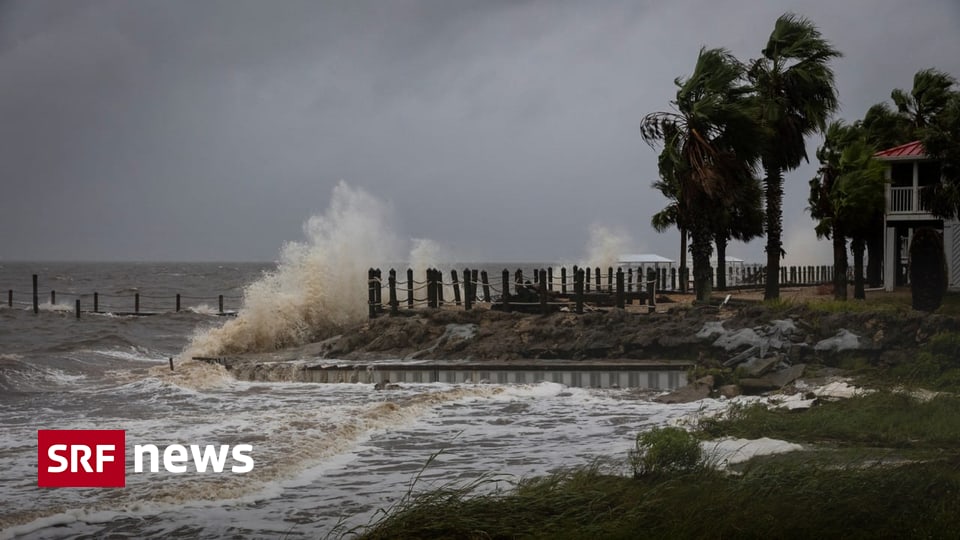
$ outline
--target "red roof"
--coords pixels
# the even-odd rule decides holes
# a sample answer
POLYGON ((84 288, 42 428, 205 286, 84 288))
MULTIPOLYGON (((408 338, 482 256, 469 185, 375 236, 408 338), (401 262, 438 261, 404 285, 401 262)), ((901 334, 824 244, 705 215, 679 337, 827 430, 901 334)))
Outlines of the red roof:
POLYGON ((896 147, 877 152, 873 157, 881 159, 902 158, 925 158, 926 154, 921 141, 914 141, 896 147))

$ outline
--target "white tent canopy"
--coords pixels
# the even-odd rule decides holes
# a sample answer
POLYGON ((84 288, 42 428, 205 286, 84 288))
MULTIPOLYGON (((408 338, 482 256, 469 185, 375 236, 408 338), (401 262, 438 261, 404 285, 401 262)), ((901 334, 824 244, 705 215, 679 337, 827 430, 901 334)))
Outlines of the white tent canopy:
POLYGON ((656 254, 627 254, 625 255, 620 255, 618 264, 632 266, 647 266, 651 265, 655 267, 669 267, 673 265, 673 260, 656 254))
MULTIPOLYGON (((741 266, 745 263, 744 259, 728 255, 725 255, 725 264, 728 266, 734 265, 741 266)), ((718 257, 712 257, 711 262, 712 266, 716 266, 718 261, 718 257)))

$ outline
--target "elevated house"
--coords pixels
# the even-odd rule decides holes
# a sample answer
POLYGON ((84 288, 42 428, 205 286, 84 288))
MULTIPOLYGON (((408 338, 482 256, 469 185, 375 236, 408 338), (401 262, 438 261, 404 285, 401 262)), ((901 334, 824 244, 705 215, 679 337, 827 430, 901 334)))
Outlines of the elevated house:
POLYGON ((943 239, 948 268, 949 288, 960 288, 960 223, 956 220, 943 220, 932 215, 929 210, 931 187, 942 181, 941 163, 927 156, 920 141, 915 141, 875 153, 874 158, 887 164, 884 258, 883 273, 885 290, 892 291, 895 287, 909 285, 909 247, 914 231, 923 227, 931 227, 940 231, 943 239))

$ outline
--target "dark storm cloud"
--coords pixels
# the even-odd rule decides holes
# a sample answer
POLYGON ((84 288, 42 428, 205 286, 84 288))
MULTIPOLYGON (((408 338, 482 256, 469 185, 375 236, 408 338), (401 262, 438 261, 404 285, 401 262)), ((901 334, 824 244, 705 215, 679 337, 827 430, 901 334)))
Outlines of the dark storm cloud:
MULTIPOLYGON (((928 1, 919 6, 891 0, 814 1, 540 2, 219 2, 205 1, 109 2, 28 1, 0 4, 0 231, 0 259, 272 259, 284 241, 300 238, 300 223, 326 208, 333 187, 340 178, 391 202, 403 235, 433 238, 465 259, 573 259, 584 253, 590 223, 628 230, 637 249, 675 256, 676 234, 657 235, 649 227, 649 216, 666 202, 648 187, 656 176, 655 152, 640 141, 637 124, 645 113, 668 107, 675 77, 689 73, 700 45, 730 47, 742 60, 757 56, 777 16, 788 9, 812 18, 846 56, 835 65, 845 118, 854 119, 896 87, 909 87, 914 72, 929 65, 960 75, 960 8, 955 0, 928 1)), ((807 181, 816 169, 811 165, 788 174, 785 213, 788 256, 808 252, 813 243, 812 224, 804 211, 807 181)), ((762 257, 761 241, 728 251, 751 260, 762 257)), ((825 261, 830 249, 816 248, 825 261)))

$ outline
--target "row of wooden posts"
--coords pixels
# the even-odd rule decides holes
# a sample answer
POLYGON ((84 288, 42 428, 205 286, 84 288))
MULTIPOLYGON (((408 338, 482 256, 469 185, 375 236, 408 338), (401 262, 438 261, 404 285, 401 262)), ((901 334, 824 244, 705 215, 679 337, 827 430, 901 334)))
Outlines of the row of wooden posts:
MULTIPOLYGON (((574 265, 572 275, 568 276, 566 267, 560 268, 558 284, 553 267, 533 271, 532 282, 524 279, 522 270, 516 270, 512 280, 508 269, 502 270, 500 295, 496 303, 502 309, 509 310, 513 306, 539 305, 547 312, 551 297, 563 303, 574 302, 578 313, 582 312, 585 296, 592 293, 614 295, 613 305, 623 307, 627 301, 638 299, 646 300, 650 311, 654 310, 655 292, 666 290, 677 291, 678 276, 682 287, 686 284, 689 274, 687 268, 646 268, 646 280, 641 280, 641 270, 607 268, 605 285, 601 268, 580 268, 574 265), (514 286, 514 293, 510 293, 511 282, 514 286)), ((368 272, 369 291, 368 295, 369 315, 372 319, 384 310, 382 295, 384 287, 388 293, 386 305, 392 314, 398 313, 401 303, 398 295, 405 290, 405 303, 407 308, 412 310, 417 303, 425 302, 428 308, 437 308, 445 304, 442 271, 428 268, 425 281, 417 288, 412 269, 406 269, 406 285, 402 289, 395 270, 391 268, 384 286, 381 270, 370 268, 368 272), (427 298, 416 298, 414 292, 426 288, 427 298)), ((487 271, 464 269, 461 280, 457 270, 450 271, 450 282, 454 295, 453 303, 470 311, 476 301, 494 304, 491 292, 492 287, 487 271)), ((781 267, 781 283, 785 285, 808 285, 828 282, 833 279, 833 267, 826 265, 781 267)), ((765 267, 744 267, 741 275, 730 269, 731 282, 736 277, 749 284, 763 285, 765 267)))
MULTIPOLYGON (((39 313, 39 298, 38 275, 32 274, 32 309, 35 314, 39 313)), ((122 314, 143 315, 148 314, 140 312, 140 293, 134 293, 134 304, 132 312, 125 312, 122 314)), ((93 292, 93 313, 101 313, 99 299, 100 296, 98 292, 93 292)), ((218 295, 218 315, 224 315, 224 294, 218 295)), ((7 301, 8 307, 14 307, 14 290, 8 289, 7 301)), ((81 316, 81 301, 78 297, 75 301, 75 315, 78 320, 81 316)), ((175 312, 181 312, 181 294, 177 293, 175 296, 175 312)), ((50 290, 50 305, 57 305, 56 290, 50 290)))
MULTIPOLYGON (((539 306, 541 312, 547 313, 557 304, 568 304, 572 298, 577 313, 582 313, 587 296, 590 291, 589 269, 574 267, 569 291, 567 270, 564 266, 560 272, 559 286, 555 289, 552 269, 540 269, 534 272, 534 281, 525 280, 521 270, 516 270, 512 282, 509 270, 503 269, 501 277, 500 295, 496 303, 501 309, 508 311, 520 306, 539 306), (510 292, 511 282, 514 286, 514 292, 510 292)), ((614 305, 624 308, 628 299, 647 298, 649 311, 655 311, 655 294, 658 281, 656 269, 649 268, 644 292, 640 292, 641 286, 638 275, 637 292, 633 293, 633 281, 628 292, 625 272, 619 268, 615 274, 612 268, 608 271, 608 285, 605 291, 602 287, 601 275, 598 268, 596 273, 596 294, 613 295, 614 305)), ((479 299, 486 303, 495 304, 491 292, 492 286, 486 271, 464 269, 462 284, 456 270, 451 271, 451 283, 454 296, 453 303, 470 311, 479 299)), ((442 271, 430 268, 426 272, 426 279, 422 287, 416 287, 412 268, 406 271, 406 308, 413 309, 416 303, 426 301, 427 308, 438 308, 445 304, 442 271), (425 288, 427 292, 426 299, 417 299, 413 292, 425 288)), ((368 295, 369 317, 374 318, 384 311, 382 293, 384 289, 381 270, 370 268, 368 272, 368 295)), ((398 314, 400 308, 397 273, 393 268, 388 273, 386 288, 388 292, 387 306, 390 314, 398 314)))

